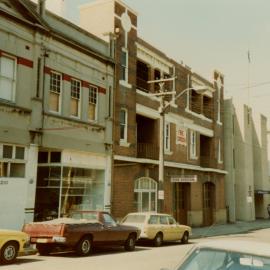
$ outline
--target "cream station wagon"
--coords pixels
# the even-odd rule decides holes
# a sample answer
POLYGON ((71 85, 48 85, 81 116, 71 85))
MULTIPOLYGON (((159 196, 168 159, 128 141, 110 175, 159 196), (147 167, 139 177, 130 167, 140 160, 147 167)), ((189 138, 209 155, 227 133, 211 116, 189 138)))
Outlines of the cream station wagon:
POLYGON ((144 213, 131 213, 126 216, 121 222, 126 225, 130 225, 138 227, 141 231, 139 239, 143 240, 144 239, 152 240, 155 246, 161 246, 164 241, 176 241, 180 240, 184 244, 188 243, 189 237, 191 234, 191 227, 184 225, 178 224, 172 216, 167 214, 154 213, 150 212, 144 213))

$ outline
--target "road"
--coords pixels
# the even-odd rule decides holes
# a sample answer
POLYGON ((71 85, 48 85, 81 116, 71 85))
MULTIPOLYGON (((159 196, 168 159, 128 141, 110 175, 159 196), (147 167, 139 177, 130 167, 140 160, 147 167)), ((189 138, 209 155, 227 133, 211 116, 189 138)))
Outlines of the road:
MULTIPOLYGON (((20 257, 16 260, 15 264, 7 266, 0 266, 0 270, 71 270, 136 270, 158 270, 162 268, 167 268, 172 269, 187 252, 192 248, 195 243, 202 241, 207 241, 207 238, 202 239, 190 240, 190 244, 184 245, 177 243, 170 243, 160 248, 156 248, 146 245, 138 246, 134 252, 126 252, 121 248, 97 250, 90 257, 78 257, 74 254, 70 253, 64 253, 48 256, 41 256, 35 255, 20 257)), ((218 239, 223 238, 230 239, 237 238, 237 239, 257 241, 270 242, 270 229, 263 229, 251 233, 227 236, 213 237, 211 238, 218 239)))

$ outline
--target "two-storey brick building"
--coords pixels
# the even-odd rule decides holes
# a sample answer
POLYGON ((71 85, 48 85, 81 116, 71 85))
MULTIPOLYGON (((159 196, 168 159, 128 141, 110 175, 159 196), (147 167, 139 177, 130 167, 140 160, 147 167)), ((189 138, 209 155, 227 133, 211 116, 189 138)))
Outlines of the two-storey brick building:
POLYGON ((0 202, 2 206, 0 212, 0 227, 21 229, 23 222, 47 219, 63 215, 72 209, 102 209, 110 207, 112 124, 112 107, 114 63, 107 43, 65 20, 45 10, 43 0, 37 5, 27 0, 2 0, 0 4, 0 190, 0 202))
POLYGON ((81 26, 91 32, 111 43, 111 48, 114 48, 116 65, 115 78, 114 115, 114 132, 113 136, 114 148, 113 182, 112 191, 112 212, 116 217, 120 218, 133 211, 157 211, 157 205, 158 197, 164 197, 163 211, 173 214, 179 222, 197 226, 226 221, 226 213, 224 193, 223 148, 223 88, 224 78, 222 74, 215 71, 211 82, 194 73, 190 68, 171 59, 165 54, 137 36, 137 13, 119 0, 103 0, 82 6, 80 10, 81 26), (158 189, 158 181, 160 116, 159 111, 160 102, 158 97, 149 94, 159 92, 159 87, 157 83, 149 84, 148 81, 164 78, 173 78, 177 79, 165 83, 165 90, 177 92, 172 99, 183 91, 187 92, 172 102, 165 115, 164 142, 165 157, 164 192, 158 189), (204 86, 208 89, 202 94, 193 90, 187 91, 187 87, 196 89, 197 86, 204 86))

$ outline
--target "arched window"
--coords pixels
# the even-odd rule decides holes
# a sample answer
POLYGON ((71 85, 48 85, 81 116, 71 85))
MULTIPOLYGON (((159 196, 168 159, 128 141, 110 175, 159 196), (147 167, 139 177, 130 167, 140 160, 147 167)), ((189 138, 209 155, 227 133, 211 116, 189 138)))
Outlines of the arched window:
POLYGON ((157 182, 154 180, 148 177, 141 177, 135 181, 135 190, 134 188, 135 196, 135 200, 137 207, 137 211, 140 212, 156 211, 157 209, 157 182))

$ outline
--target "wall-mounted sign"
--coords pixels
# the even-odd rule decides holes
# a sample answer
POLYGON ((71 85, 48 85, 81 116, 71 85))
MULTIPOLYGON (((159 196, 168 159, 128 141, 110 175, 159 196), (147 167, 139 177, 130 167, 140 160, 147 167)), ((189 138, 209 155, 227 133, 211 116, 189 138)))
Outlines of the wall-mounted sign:
POLYGON ((178 127, 177 125, 176 130, 176 143, 177 145, 181 145, 186 146, 187 144, 187 138, 186 133, 187 135, 186 129, 182 127, 178 127))
POLYGON ((158 199, 163 200, 164 200, 164 190, 159 190, 158 193, 158 199))
POLYGON ((178 182, 183 183, 187 182, 185 183, 197 182, 197 175, 183 175, 181 176, 171 176, 171 182, 174 183, 178 182))

